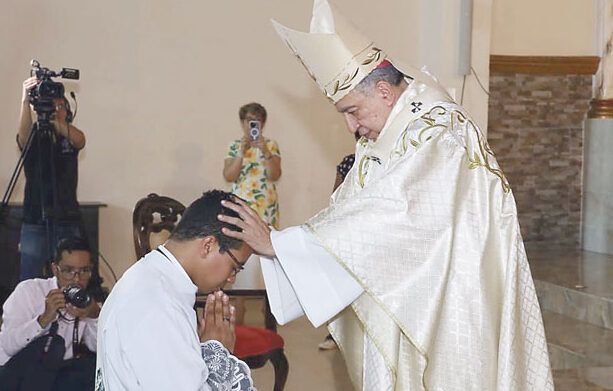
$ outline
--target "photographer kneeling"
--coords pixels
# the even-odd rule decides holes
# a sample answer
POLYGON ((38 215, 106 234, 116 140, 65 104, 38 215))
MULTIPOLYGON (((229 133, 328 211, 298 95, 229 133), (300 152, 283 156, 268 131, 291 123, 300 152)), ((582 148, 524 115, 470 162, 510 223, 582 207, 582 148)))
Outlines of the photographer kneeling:
MULTIPOLYGON (((82 131, 71 124, 73 116, 66 98, 62 96, 53 100, 55 111, 51 116, 50 125, 53 130, 52 137, 42 137, 41 130, 35 133, 24 161, 24 168, 26 180, 24 195, 24 212, 21 234, 21 250, 20 281, 31 278, 42 277, 44 262, 53 256, 49 251, 54 248, 58 238, 84 236, 80 229, 80 216, 77 199, 78 165, 78 153, 85 145, 85 137, 82 131)), ((22 101, 17 138, 19 149, 24 149, 33 127, 32 110, 30 99, 30 92, 41 81, 36 77, 30 77, 23 82, 22 101)))
POLYGON ((98 317, 104 293, 96 267, 87 244, 83 239, 60 239, 56 249, 56 255, 51 266, 54 277, 47 279, 29 279, 20 283, 4 304, 2 326, 0 332, 0 383, 5 391, 51 390, 58 391, 93 389, 94 385, 97 335, 98 317))

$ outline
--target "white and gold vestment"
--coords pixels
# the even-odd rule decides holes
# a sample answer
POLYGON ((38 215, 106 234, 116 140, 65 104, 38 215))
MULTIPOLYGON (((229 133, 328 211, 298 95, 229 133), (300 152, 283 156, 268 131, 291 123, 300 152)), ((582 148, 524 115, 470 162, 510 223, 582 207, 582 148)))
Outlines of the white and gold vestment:
POLYGON ((442 93, 414 82, 405 91, 376 142, 362 140, 357 147, 355 165, 332 198, 330 206, 309 220, 302 229, 293 228, 272 234, 278 260, 266 260, 264 274, 275 314, 283 323, 299 315, 301 308, 317 326, 357 296, 328 326, 344 355, 351 378, 358 390, 553 390, 541 315, 519 229, 514 199, 507 182, 483 136, 465 112, 442 93), (339 266, 333 270, 324 264, 322 250, 313 248, 319 245, 362 288, 363 293, 343 276, 339 266), (278 281, 287 278, 284 289, 278 281), (300 308, 292 314, 292 304, 300 308))
MULTIPOLYGON (((397 67, 413 78, 396 103, 376 141, 361 139, 357 146, 354 166, 332 197, 330 205, 300 227, 293 227, 270 234, 277 259, 262 259, 262 267, 272 310, 281 324, 305 314, 316 327, 332 318, 329 328, 343 354, 351 379, 357 390, 501 391, 554 390, 541 314, 519 228, 514 197, 509 184, 485 138, 465 110, 456 104, 436 82, 421 73, 397 67)), ((310 34, 300 33, 276 24, 277 31, 300 59, 328 98, 337 103, 387 56, 372 43, 361 38, 335 16, 325 0, 316 0, 310 34), (320 46, 339 55, 329 58, 317 50, 320 46)))

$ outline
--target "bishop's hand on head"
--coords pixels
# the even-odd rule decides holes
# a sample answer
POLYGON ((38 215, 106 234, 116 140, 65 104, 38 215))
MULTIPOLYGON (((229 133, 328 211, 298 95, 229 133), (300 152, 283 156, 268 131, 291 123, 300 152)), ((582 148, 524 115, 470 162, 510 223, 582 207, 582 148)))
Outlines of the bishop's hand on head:
POLYGON ((271 229, 245 201, 235 197, 234 202, 222 201, 222 205, 238 213, 240 218, 223 215, 218 216, 219 220, 239 227, 242 231, 236 231, 223 227, 222 232, 226 235, 243 241, 253 249, 257 254, 269 257, 273 257, 276 255, 270 237, 271 229))

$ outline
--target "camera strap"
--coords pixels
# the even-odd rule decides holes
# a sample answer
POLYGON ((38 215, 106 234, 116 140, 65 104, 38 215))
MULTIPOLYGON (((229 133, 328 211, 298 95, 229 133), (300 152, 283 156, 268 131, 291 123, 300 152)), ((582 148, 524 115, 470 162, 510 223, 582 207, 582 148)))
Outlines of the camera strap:
POLYGON ((79 334, 78 330, 79 324, 79 318, 75 317, 74 321, 73 336, 72 344, 73 350, 73 358, 77 359, 80 355, 79 342, 79 334))
POLYGON ((48 352, 49 349, 51 345, 53 338, 57 335, 57 331, 59 327, 58 322, 56 319, 51 325, 49 332, 44 345, 43 350, 44 353, 48 352))

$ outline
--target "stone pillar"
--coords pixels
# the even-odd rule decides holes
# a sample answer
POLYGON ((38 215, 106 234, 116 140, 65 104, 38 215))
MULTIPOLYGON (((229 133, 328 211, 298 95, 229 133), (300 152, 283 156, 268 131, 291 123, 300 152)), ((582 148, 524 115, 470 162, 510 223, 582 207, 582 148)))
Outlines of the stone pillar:
POLYGON ((599 44, 602 55, 599 69, 596 75, 594 89, 595 97, 591 102, 585 129, 584 156, 583 203, 582 246, 585 250, 609 254, 613 254, 613 0, 598 0, 597 5, 597 14, 601 18, 597 22, 598 26, 599 44))
POLYGON ((595 100, 609 100, 613 99, 613 0, 596 0, 596 13, 597 17, 596 24, 597 46, 601 57, 600 67, 596 75, 594 92, 595 100))

